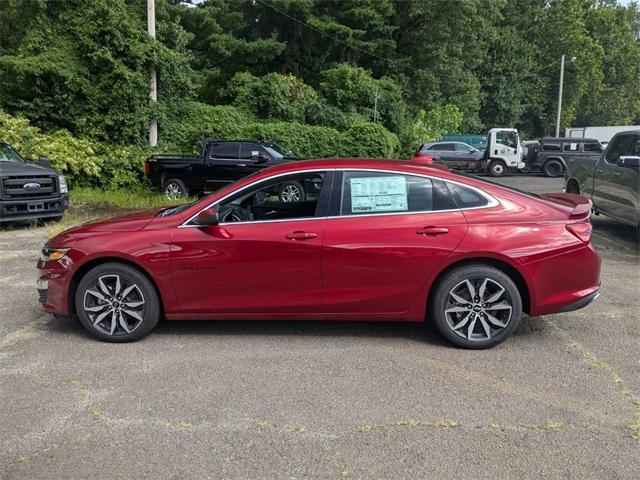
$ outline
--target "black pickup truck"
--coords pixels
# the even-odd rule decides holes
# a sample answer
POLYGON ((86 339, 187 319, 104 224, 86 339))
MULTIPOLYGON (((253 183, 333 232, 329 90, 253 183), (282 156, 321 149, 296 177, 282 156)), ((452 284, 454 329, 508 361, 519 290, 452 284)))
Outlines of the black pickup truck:
MULTIPOLYGON (((170 199, 206 194, 264 168, 285 162, 300 159, 284 148, 273 142, 267 142, 205 139, 199 155, 185 155, 167 154, 153 155, 146 160, 145 167, 148 182, 151 186, 160 190, 170 199)), ((280 185, 278 193, 282 201, 299 201, 305 199, 309 187, 296 182, 280 185)))
POLYGON ((0 223, 20 221, 42 218, 49 218, 54 219, 62 217, 68 205, 67 184, 63 175, 49 168, 47 158, 40 159, 40 164, 28 162, 10 145, 0 141, 0 223))

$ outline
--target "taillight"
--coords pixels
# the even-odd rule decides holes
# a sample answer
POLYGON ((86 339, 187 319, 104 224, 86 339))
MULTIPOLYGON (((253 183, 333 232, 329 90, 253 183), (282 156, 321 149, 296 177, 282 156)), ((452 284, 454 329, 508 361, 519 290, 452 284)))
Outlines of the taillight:
POLYGON ((590 222, 580 222, 582 223, 567 224, 565 228, 580 240, 585 243, 588 243, 590 239, 592 230, 592 226, 590 222))
POLYGON ((144 167, 145 174, 147 174, 147 176, 150 172, 150 162, 148 158, 145 162, 144 167))

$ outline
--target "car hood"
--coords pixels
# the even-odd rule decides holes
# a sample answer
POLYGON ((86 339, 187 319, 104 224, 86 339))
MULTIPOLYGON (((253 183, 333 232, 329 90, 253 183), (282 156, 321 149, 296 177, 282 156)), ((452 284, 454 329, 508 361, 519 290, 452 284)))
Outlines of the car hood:
POLYGON ((162 208, 156 208, 147 210, 139 211, 111 218, 97 220, 74 227, 63 232, 50 240, 48 245, 53 246, 70 246, 76 239, 106 232, 121 232, 142 230, 154 217, 162 208))
POLYGON ((32 174, 36 175, 49 174, 53 174, 58 173, 53 170, 49 168, 29 162, 25 163, 21 163, 4 161, 0 161, 0 174, 32 174))

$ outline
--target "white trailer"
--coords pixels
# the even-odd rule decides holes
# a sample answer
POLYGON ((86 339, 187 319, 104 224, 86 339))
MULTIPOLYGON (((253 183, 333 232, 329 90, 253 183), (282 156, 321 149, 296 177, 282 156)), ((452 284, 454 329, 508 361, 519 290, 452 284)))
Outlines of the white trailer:
POLYGON ((636 126, 602 126, 576 127, 566 128, 565 137, 572 138, 591 138, 596 139, 604 146, 606 146, 613 136, 620 132, 637 129, 640 127, 636 126))

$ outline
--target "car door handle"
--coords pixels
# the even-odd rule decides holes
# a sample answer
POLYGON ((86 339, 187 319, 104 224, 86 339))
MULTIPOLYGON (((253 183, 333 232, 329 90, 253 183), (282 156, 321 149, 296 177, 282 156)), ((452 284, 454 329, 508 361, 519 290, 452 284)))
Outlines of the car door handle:
POLYGON ((448 228, 443 227, 427 226, 423 228, 416 231, 416 234, 421 235, 437 235, 446 234, 449 232, 448 228))
POLYGON ((286 238, 292 240, 307 240, 317 238, 317 234, 312 232, 296 231, 295 231, 285 235, 286 238))

